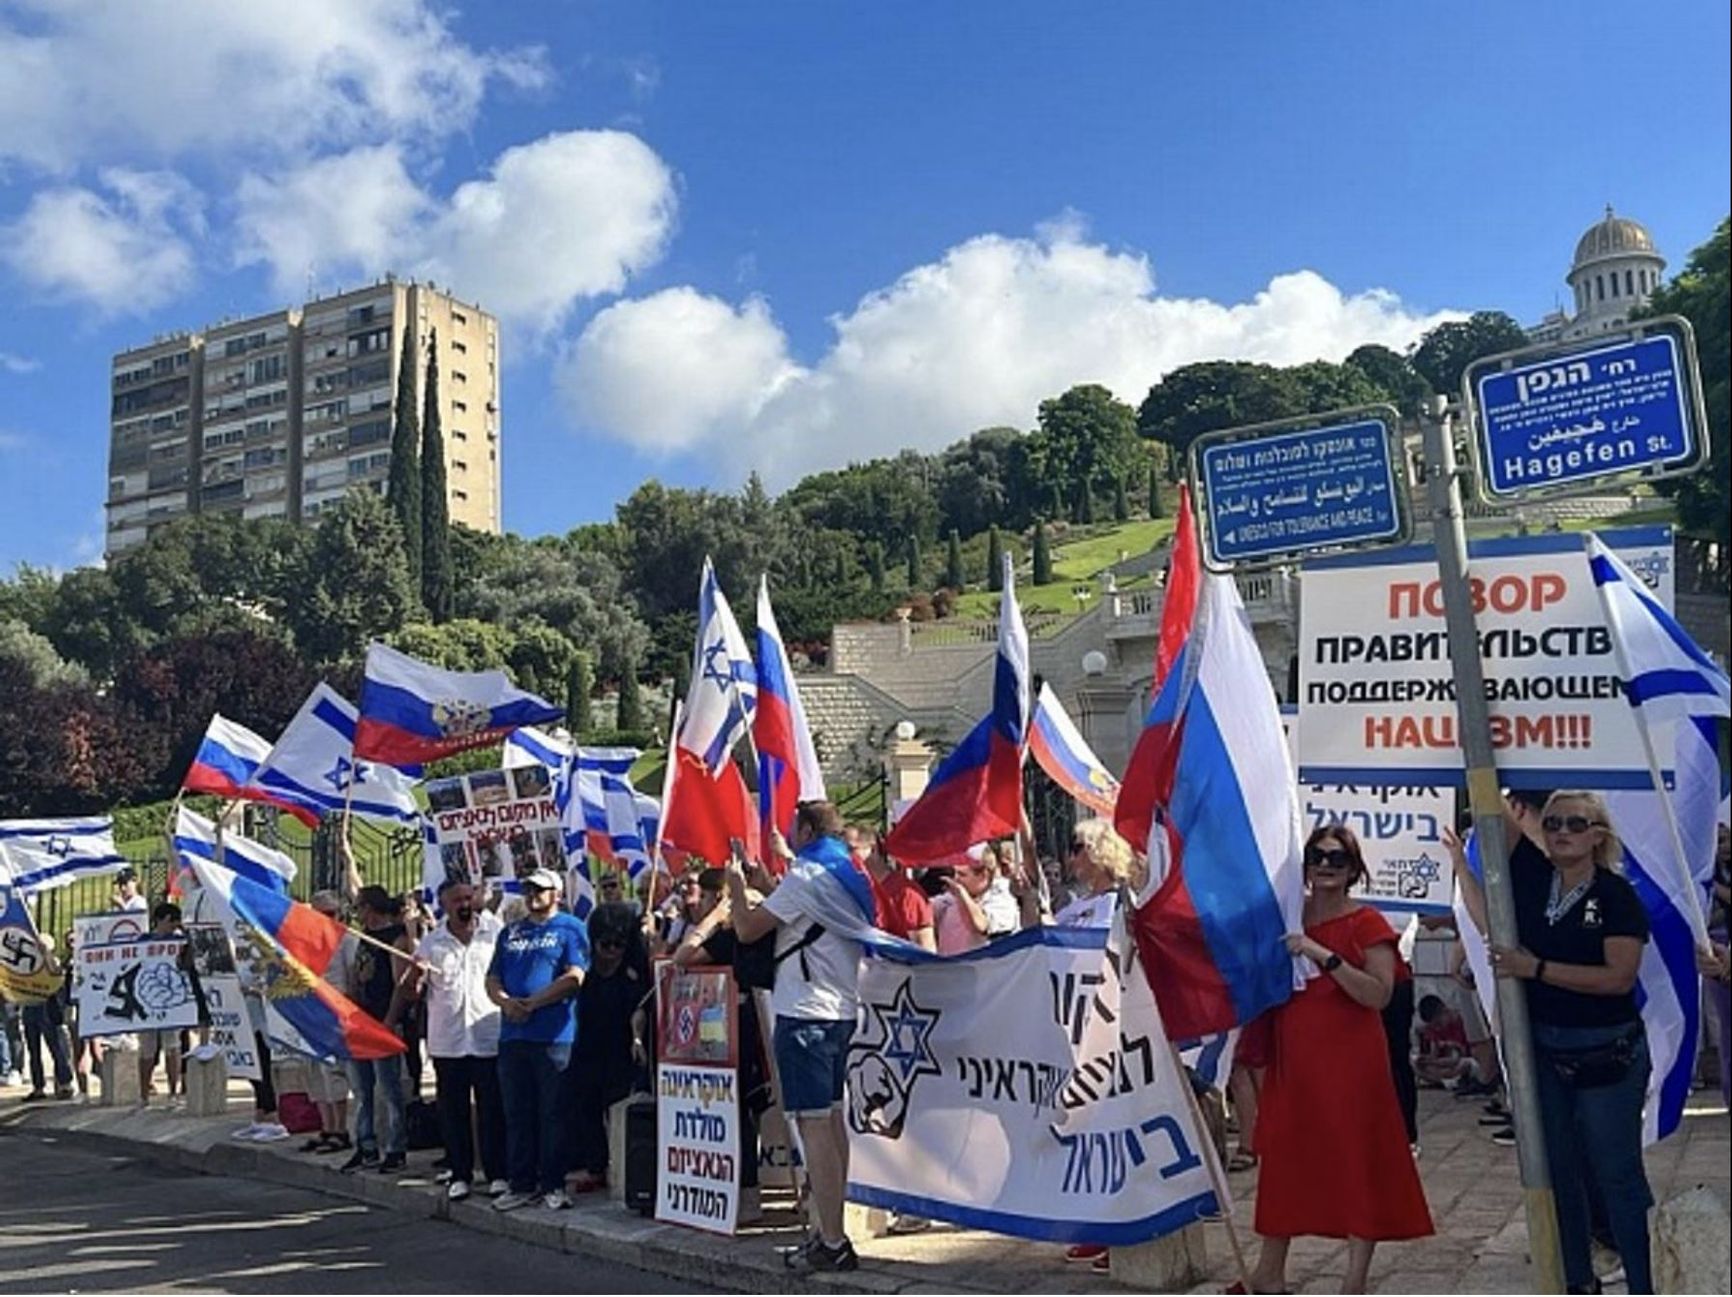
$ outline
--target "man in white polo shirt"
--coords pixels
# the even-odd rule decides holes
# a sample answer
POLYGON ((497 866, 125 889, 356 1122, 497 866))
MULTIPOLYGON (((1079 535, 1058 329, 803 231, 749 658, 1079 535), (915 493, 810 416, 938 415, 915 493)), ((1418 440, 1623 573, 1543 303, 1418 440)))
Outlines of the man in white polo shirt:
POLYGON ((486 979, 502 924, 482 906, 474 888, 466 882, 448 881, 438 891, 444 922, 426 935, 415 950, 415 966, 400 983, 385 1024, 394 1030, 409 1002, 424 995, 426 1004, 426 1045, 435 1070, 437 1103, 448 1162, 450 1200, 462 1200, 470 1195, 476 1161, 473 1130, 479 1130, 481 1165, 494 1197, 507 1190, 504 1117, 497 1068, 501 1012, 487 994, 486 979))

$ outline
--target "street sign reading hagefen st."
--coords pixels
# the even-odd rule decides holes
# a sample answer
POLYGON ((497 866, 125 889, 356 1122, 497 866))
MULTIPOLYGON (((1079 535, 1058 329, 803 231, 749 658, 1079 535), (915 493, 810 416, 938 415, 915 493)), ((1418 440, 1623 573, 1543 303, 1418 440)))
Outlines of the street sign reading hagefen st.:
POLYGON ((1590 341, 1522 350, 1473 362, 1463 377, 1466 404, 1473 414, 1480 494, 1487 500, 1575 493, 1623 480, 1648 480, 1695 471, 1706 458, 1705 422, 1690 325, 1680 317, 1660 317, 1590 341))
POLYGON ((1395 409, 1378 406, 1227 430, 1199 438, 1191 449, 1191 476, 1201 522, 1204 561, 1213 569, 1274 564, 1305 555, 1400 543, 1410 535, 1410 517, 1397 468, 1400 458, 1395 409))

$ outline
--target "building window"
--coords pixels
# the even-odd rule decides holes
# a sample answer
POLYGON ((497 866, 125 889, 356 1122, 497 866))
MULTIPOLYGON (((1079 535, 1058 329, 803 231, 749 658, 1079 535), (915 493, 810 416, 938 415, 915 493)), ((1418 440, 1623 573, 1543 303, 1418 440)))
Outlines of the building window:
POLYGON ((467 376, 463 371, 453 370, 452 375, 453 382, 459 384, 465 384, 467 381, 467 376))
POLYGON ((467 324, 467 317, 461 312, 453 309, 452 314, 453 322, 460 326, 467 324))
POLYGON ((451 460, 451 467, 454 473, 466 473, 467 469, 466 462, 461 460, 451 460))
POLYGON ((467 354, 467 346, 461 341, 456 339, 452 339, 450 344, 453 351, 459 354, 467 354))

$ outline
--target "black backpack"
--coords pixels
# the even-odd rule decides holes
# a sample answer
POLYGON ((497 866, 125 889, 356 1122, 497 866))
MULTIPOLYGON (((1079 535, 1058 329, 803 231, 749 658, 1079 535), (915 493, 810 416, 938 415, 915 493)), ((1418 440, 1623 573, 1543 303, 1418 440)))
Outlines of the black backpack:
POLYGON ((772 932, 756 941, 737 944, 734 964, 737 982, 743 990, 773 989, 779 964, 793 956, 800 955, 802 972, 809 977, 804 951, 824 935, 825 929, 822 924, 813 922, 797 942, 778 955, 775 951, 776 933, 772 932))

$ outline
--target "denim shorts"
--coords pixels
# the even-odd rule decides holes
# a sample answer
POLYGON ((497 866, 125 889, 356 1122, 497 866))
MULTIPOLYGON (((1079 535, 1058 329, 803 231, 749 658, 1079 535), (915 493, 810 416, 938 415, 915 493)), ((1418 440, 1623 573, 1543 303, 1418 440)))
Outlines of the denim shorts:
POLYGON ((800 1019, 778 1016, 774 1027, 773 1050, 779 1076, 783 1112, 788 1115, 822 1114, 839 1105, 843 1098, 848 1049, 856 1024, 851 1020, 800 1019))

